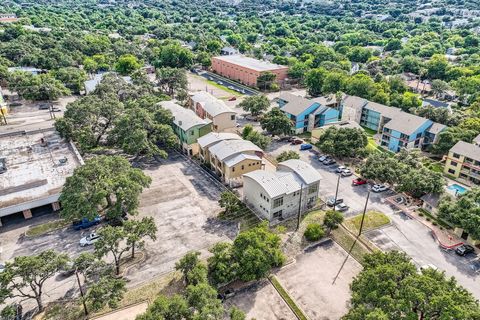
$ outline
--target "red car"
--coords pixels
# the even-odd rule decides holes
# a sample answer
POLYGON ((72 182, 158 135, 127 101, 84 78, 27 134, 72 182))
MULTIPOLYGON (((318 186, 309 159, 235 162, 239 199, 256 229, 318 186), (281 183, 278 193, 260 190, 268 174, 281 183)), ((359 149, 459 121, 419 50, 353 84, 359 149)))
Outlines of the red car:
POLYGON ((367 180, 361 178, 357 178, 352 181, 352 185, 357 186, 367 184, 367 180))
POLYGON ((292 145, 296 145, 304 143, 303 142, 303 141, 299 139, 294 139, 291 143, 292 145))
POLYGON ((229 98, 228 101, 235 101, 236 99, 236 97, 232 96, 234 97, 229 98))

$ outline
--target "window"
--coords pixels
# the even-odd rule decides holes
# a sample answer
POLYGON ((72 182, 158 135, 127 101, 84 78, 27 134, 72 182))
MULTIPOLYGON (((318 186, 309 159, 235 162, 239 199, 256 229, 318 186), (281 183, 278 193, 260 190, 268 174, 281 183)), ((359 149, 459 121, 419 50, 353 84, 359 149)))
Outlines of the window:
POLYGON ((195 134, 194 130, 191 130, 190 133, 192 136, 195 134))
POLYGON ((235 119, 235 115, 231 115, 231 120, 234 121, 235 119))
POLYGON ((235 167, 232 167, 232 172, 235 172, 235 167))
POLYGON ((447 171, 451 174, 455 174, 455 170, 451 169, 450 169, 447 171))
POLYGON ((282 210, 278 211, 277 211, 273 213, 273 218, 280 218, 282 215, 282 210))
POLYGON ((317 188, 318 186, 316 184, 315 185, 311 185, 308 190, 309 195, 310 194, 315 192, 319 189, 317 188))
POLYGON ((459 164, 456 162, 452 161, 450 162, 451 166, 455 167, 459 164))
POLYGON ((456 153, 453 153, 453 157, 459 159, 460 157, 460 155, 456 153))
POLYGON ((244 165, 242 165, 241 168, 241 170, 244 170, 244 165))
POLYGON ((279 198, 278 198, 274 200, 273 204, 273 208, 276 208, 283 205, 283 197, 279 198))

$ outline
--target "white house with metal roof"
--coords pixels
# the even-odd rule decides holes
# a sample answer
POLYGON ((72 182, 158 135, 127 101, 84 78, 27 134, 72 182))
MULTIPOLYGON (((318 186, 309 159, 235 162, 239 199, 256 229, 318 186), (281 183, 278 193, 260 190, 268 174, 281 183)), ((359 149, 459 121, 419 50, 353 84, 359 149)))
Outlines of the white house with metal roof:
POLYGON ((280 162, 275 172, 263 170, 257 170, 243 175, 244 182, 243 187, 244 192, 243 197, 244 201, 258 213, 270 221, 275 220, 280 220, 288 218, 315 206, 318 198, 319 186, 322 176, 311 165, 303 161, 295 159, 280 162))
POLYGON ((201 160, 208 162, 210 161, 210 157, 209 148, 217 143, 221 141, 228 140, 243 140, 239 135, 232 133, 220 132, 222 133, 215 132, 211 132, 206 135, 201 137, 197 140, 200 150, 199 155, 201 160))
POLYGON ((226 105, 224 101, 218 99, 206 91, 200 91, 193 94, 190 99, 190 107, 201 119, 210 119, 212 122, 212 127, 213 131, 220 132, 230 128, 236 128, 236 112, 226 105))
POLYGON ((170 111, 173 116, 173 122, 172 127, 179 140, 179 144, 184 152, 191 156, 197 155, 199 151, 198 139, 203 136, 211 132, 211 120, 207 119, 202 119, 195 114, 192 110, 183 107, 172 101, 164 101, 159 103, 160 106, 170 111))

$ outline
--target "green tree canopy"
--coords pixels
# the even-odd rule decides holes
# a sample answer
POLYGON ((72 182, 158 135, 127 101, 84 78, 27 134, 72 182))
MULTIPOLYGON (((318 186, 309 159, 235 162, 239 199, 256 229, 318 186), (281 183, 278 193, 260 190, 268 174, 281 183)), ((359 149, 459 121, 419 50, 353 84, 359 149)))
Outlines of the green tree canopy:
POLYGON ((287 135, 291 133, 292 127, 292 123, 286 114, 284 113, 278 108, 272 108, 269 112, 265 113, 263 117, 260 120, 261 127, 265 130, 273 135, 287 135))
POLYGON ((317 145, 321 151, 332 155, 336 157, 360 157, 364 155, 366 151, 366 147, 368 143, 368 138, 364 131, 359 129, 343 128, 338 129, 334 127, 330 127, 322 132, 319 138, 317 145))
POLYGON ((138 58, 131 54, 127 54, 120 57, 115 65, 115 70, 120 74, 125 76, 127 75, 131 75, 131 74, 142 66, 140 62, 139 63, 138 58))
POLYGON ((269 108, 270 104, 270 102, 266 96, 262 95, 253 95, 255 96, 250 96, 244 99, 238 106, 239 107, 240 107, 244 110, 251 113, 252 116, 257 116, 261 114, 269 108))

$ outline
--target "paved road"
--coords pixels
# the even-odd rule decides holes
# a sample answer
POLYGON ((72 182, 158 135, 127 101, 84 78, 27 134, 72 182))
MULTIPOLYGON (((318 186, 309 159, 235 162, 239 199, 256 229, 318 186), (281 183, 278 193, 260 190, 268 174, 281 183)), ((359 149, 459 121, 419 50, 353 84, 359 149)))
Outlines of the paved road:
MULTIPOLYGON (((407 253, 418 267, 431 263, 450 276, 454 276, 460 284, 473 293, 476 298, 480 300, 480 274, 475 274, 471 268, 471 262, 477 258, 473 255, 469 257, 459 257, 453 252, 446 252, 440 248, 432 236, 428 228, 416 220, 410 218, 404 214, 396 212, 384 199, 395 193, 391 191, 382 193, 371 193, 368 205, 368 210, 377 210, 386 214, 391 220, 391 225, 375 231, 368 232, 366 236, 382 250, 401 250, 407 253)), ((320 195, 325 198, 334 195, 338 176, 335 172, 336 166, 327 167, 319 162, 313 152, 305 151, 299 151, 299 146, 292 146, 287 143, 273 142, 268 151, 275 156, 286 150, 295 150, 300 152, 301 159, 311 164, 319 171, 323 178, 320 184, 320 195)), ((348 217, 356 215, 363 211, 368 190, 366 185, 353 187, 351 183, 352 177, 340 178, 338 197, 343 199, 350 208, 344 215, 348 217)))
POLYGON ((251 96, 259 94, 259 92, 246 86, 242 85, 239 84, 226 78, 210 72, 204 71, 200 73, 199 74, 199 75, 209 80, 215 81, 219 84, 223 85, 230 89, 237 91, 240 93, 251 96))

